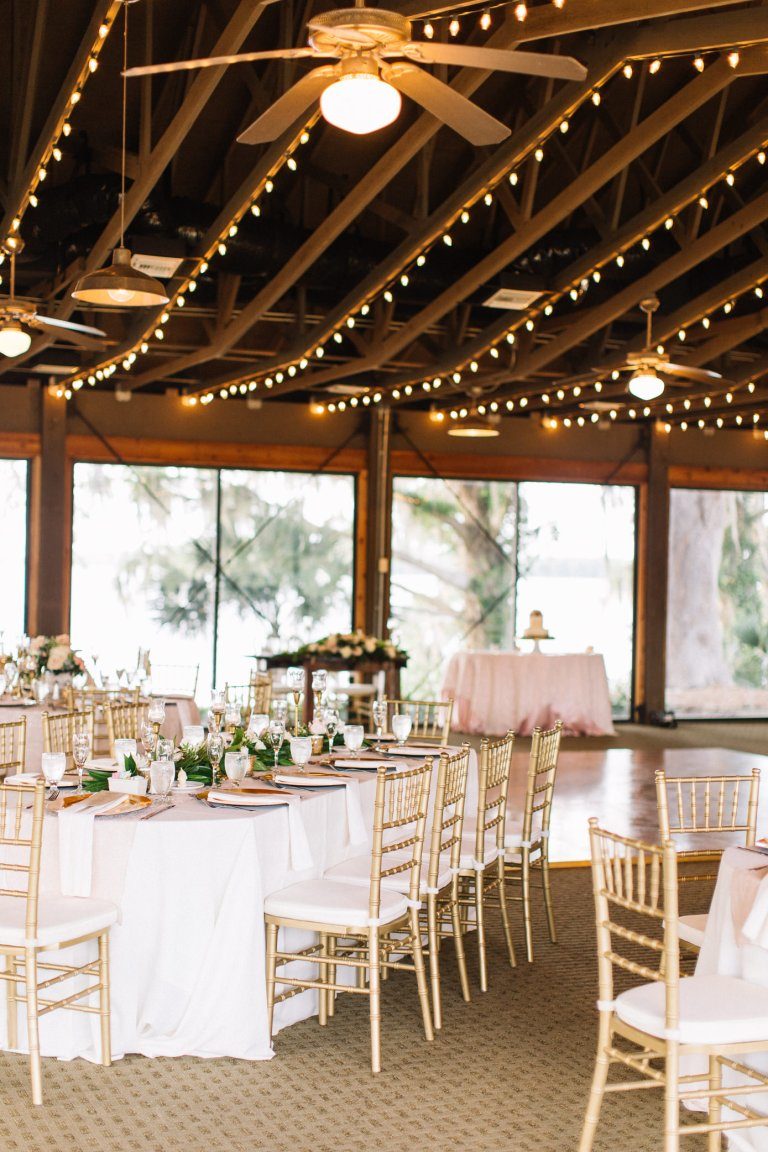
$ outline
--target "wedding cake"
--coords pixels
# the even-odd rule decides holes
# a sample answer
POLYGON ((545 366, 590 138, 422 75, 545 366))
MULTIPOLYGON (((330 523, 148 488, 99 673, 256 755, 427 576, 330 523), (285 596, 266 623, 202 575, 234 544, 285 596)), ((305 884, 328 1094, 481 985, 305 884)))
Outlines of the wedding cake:
POLYGON ((528 628, 523 632, 523 637, 527 639, 549 639, 549 634, 548 630, 544 628, 543 619, 543 615, 541 611, 535 610, 530 612, 528 628))

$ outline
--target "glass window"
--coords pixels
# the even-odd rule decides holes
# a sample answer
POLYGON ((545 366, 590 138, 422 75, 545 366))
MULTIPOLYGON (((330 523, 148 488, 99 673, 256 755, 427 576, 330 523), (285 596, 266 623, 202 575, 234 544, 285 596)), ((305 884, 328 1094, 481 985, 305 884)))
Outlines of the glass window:
POLYGON ((666 670, 666 705, 680 716, 768 716, 768 497, 762 492, 750 492, 676 489, 671 492, 669 577, 666 670))
POLYGON ((221 572, 219 598, 217 668, 219 681, 244 682, 252 665, 252 654, 293 647, 336 631, 348 631, 352 624, 355 494, 355 478, 349 475, 320 475, 310 477, 303 473, 222 470, 221 476, 221 572))
POLYGON ((0 481, 3 497, 0 515, 0 532, 3 544, 3 562, 0 566, 0 630, 6 650, 10 650, 25 630, 27 531, 27 490, 28 462, 24 460, 0 459, 0 481))
POLYGON ((510 649, 527 626, 530 611, 540 610, 554 639, 545 649, 554 652, 583 651, 589 647, 604 654, 615 715, 628 716, 632 665, 635 516, 634 489, 613 486, 397 477, 394 484, 393 520, 392 619, 394 632, 411 657, 403 676, 403 689, 414 695, 439 692, 447 660, 457 649, 510 649))

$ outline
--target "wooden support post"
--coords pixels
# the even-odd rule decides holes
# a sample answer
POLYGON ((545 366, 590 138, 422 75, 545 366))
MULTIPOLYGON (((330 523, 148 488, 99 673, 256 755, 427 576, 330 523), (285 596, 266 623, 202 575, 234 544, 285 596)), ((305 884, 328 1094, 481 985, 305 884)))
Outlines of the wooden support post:
POLYGON ((647 482, 640 487, 638 515, 637 615, 635 633, 635 718, 642 723, 650 723, 651 714, 664 711, 665 701, 666 640, 669 542, 669 487, 667 437, 661 429, 655 426, 649 429, 647 482))
POLYGON ((367 574, 365 620, 367 633, 381 637, 387 636, 388 631, 391 551, 392 484, 391 461, 391 412, 389 408, 377 407, 370 414, 367 514, 366 568, 367 574))
POLYGON ((55 397, 48 388, 42 388, 40 398, 40 427, 41 449, 30 468, 30 493, 28 519, 28 533, 29 543, 26 628, 29 634, 57 634, 69 630, 71 556, 72 552, 72 492, 73 470, 66 448, 66 400, 55 397))

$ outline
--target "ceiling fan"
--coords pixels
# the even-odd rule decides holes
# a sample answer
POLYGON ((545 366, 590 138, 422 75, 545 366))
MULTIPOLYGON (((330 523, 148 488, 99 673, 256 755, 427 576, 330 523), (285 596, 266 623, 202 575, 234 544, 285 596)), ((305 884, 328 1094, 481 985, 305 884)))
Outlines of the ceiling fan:
POLYGON ((96 328, 39 314, 33 302, 17 298, 15 294, 15 259, 22 246, 20 240, 10 254, 10 294, 8 298, 0 298, 0 355, 11 358, 20 356, 31 347, 32 338, 27 328, 36 329, 77 344, 83 343, 83 337, 91 338, 102 338, 106 336, 105 332, 96 328))
POLYGON ((497 144, 511 134, 508 127, 416 64, 441 64, 520 73, 564 80, 584 80, 588 70, 573 57, 411 40, 411 22, 395 11, 365 7, 360 0, 355 7, 333 10, 315 16, 308 22, 309 46, 204 58, 128 69, 125 75, 138 76, 269 59, 331 58, 339 63, 319 66, 300 79, 237 138, 240 143, 256 144, 274 141, 319 99, 322 116, 333 125, 356 134, 366 134, 392 123, 400 113, 402 92, 475 145, 497 144), (404 62, 388 63, 402 57, 404 62))

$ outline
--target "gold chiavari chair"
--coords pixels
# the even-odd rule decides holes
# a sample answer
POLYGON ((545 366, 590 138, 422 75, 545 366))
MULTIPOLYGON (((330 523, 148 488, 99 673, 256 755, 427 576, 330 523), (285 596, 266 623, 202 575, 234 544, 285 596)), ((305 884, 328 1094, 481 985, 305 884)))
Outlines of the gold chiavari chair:
POLYGON ((76 689, 70 686, 65 692, 65 703, 69 710, 92 710, 94 718, 93 731, 92 756, 108 756, 111 752, 108 723, 108 709, 110 704, 138 704, 140 696, 140 688, 105 688, 91 685, 76 689))
MULTIPOLYGON (((463 997, 469 1002, 470 994, 460 921, 459 888, 459 869, 470 750, 469 744, 463 744, 460 752, 450 756, 444 752, 439 755, 434 792, 432 827, 429 836, 429 858, 425 875, 423 866, 419 894, 422 903, 421 922, 428 939, 427 955, 429 962, 434 1028, 440 1029, 442 1024, 440 970, 440 936, 453 936, 463 997), (440 925, 443 918, 450 921, 450 931, 441 932, 440 925)), ((352 858, 326 871, 325 876, 331 879, 363 886, 369 885, 371 864, 369 854, 352 858)), ((407 871, 386 876, 382 882, 385 887, 408 895, 410 878, 407 871)), ((397 856, 407 863, 407 849, 397 856)), ((394 940, 393 947, 400 950, 402 942, 394 940)))
POLYGON ((745 1067, 739 1056, 768 1047, 768 989, 730 976, 702 975, 680 980, 678 926, 678 885, 676 852, 671 841, 660 847, 613 834, 598 827, 597 819, 589 820, 593 886, 596 914, 599 985, 599 1029, 596 1062, 579 1152, 591 1152, 604 1094, 656 1087, 664 1092, 664 1152, 678 1152, 681 1136, 707 1134, 710 1152, 721 1147, 720 1132, 766 1125, 766 1117, 749 1106, 749 1095, 768 1088, 768 1074, 745 1067), (680 1104, 704 1100, 708 1111, 705 1122, 680 1125, 680 1104), (680 1058, 695 1054, 709 1071, 680 1075, 680 1058), (752 1082, 722 1087, 722 1067, 735 1068, 752 1082), (619 1063, 640 1077, 608 1083, 610 1065, 619 1063), (628 973, 646 981, 616 994, 613 971, 617 970, 624 984, 628 973), (722 1107, 729 1107, 735 1119, 722 1118, 722 1107))
POLYGON ((319 991, 319 1023, 325 1026, 333 1011, 334 993, 343 992, 368 996, 371 1038, 371 1064, 374 1074, 380 1071, 381 976, 383 963, 397 967, 396 961, 387 962, 386 939, 396 930, 405 934, 401 942, 411 949, 426 1039, 434 1039, 419 920, 419 886, 432 768, 431 758, 413 769, 390 773, 382 766, 377 771, 369 886, 364 887, 323 877, 298 883, 269 895, 264 903, 267 934, 266 974, 270 1035, 274 1005, 310 987, 319 991), (298 928, 318 934, 321 942, 298 953, 278 949, 279 928, 298 928), (319 968, 317 978, 285 974, 284 967, 292 962, 308 960, 319 968), (339 966, 353 969, 358 976, 355 985, 338 984, 335 977, 339 966), (407 877, 407 896, 386 886, 392 875, 407 877), (286 991, 276 995, 276 985, 286 986, 286 991))
POLYGON ((42 1105, 42 1065, 39 1040, 39 1018, 58 1008, 100 1015, 102 1065, 111 1065, 109 981, 109 927, 117 918, 118 908, 104 899, 39 895, 40 867, 44 812, 45 783, 41 780, 34 787, 6 784, 0 787, 0 910, 0 951, 6 965, 0 976, 6 983, 9 1049, 18 1048, 18 1004, 26 1004, 33 1104, 42 1105), (55 952, 96 940, 98 955, 82 964, 55 960, 55 952), (66 980, 67 994, 58 1000, 49 998, 51 989, 66 980), (27 802, 34 796, 31 812, 27 802), (90 1003, 97 994, 97 1004, 90 1003), (18 878, 19 887, 12 886, 18 878))
POLYGON ((147 718, 149 702, 139 702, 129 704, 120 704, 110 703, 107 710, 107 724, 110 752, 111 753, 116 739, 138 739, 140 726, 147 718))
POLYGON ((434 742, 445 747, 449 740, 453 706, 454 702, 452 698, 443 701, 387 698, 385 702, 389 711, 388 716, 399 713, 404 713, 410 716, 412 720, 411 737, 428 742, 434 742))
POLYGON ((531 916, 531 877, 539 872, 551 943, 557 942, 552 901, 549 868, 549 841, 551 814, 563 721, 558 721, 551 730, 534 729, 530 753, 522 825, 510 819, 508 812, 505 840, 505 870, 508 883, 520 887, 520 895, 510 892, 509 899, 521 902, 523 906, 527 959, 533 961, 533 946, 531 916))
POLYGON ((90 708, 59 713, 42 712, 42 725, 43 751, 65 753, 67 757, 68 768, 72 767, 72 753, 74 734, 84 731, 89 735, 91 746, 93 748, 94 714, 90 708))
POLYGON ((258 674, 253 674, 248 684, 225 684, 225 699, 227 703, 237 703, 242 711, 269 714, 272 692, 272 682, 269 676, 258 674))
POLYGON ((0 779, 13 774, 24 772, 25 768, 27 725, 27 717, 23 716, 15 721, 0 723, 0 779))
MULTIPOLYGON (((655 772, 657 806, 661 838, 664 843, 679 836, 686 837, 693 846, 680 854, 680 860, 692 857, 703 865, 704 870, 681 875, 680 884, 714 884, 721 855, 729 841, 750 846, 755 843, 759 795, 760 771, 755 767, 750 775, 699 776, 695 777, 667 777, 663 769, 655 772), (717 846, 708 847, 714 840, 717 846)), ((704 914, 684 914, 679 918, 678 936, 687 949, 698 952, 703 941, 708 916, 704 914)))
POLYGON ((515 733, 510 731, 500 740, 492 741, 486 737, 482 739, 479 759, 477 812, 469 815, 465 820, 460 860, 459 893, 462 929, 466 931, 471 928, 476 930, 478 943, 480 986, 483 992, 487 991, 487 972, 485 918, 486 907, 499 907, 510 965, 515 968, 516 962, 506 900, 506 881, 504 856, 505 824, 508 784, 515 733))
POLYGON ((194 698, 196 693, 199 676, 199 664, 190 665, 157 664, 152 661, 151 668, 151 674, 152 694, 156 696, 176 696, 194 698))

